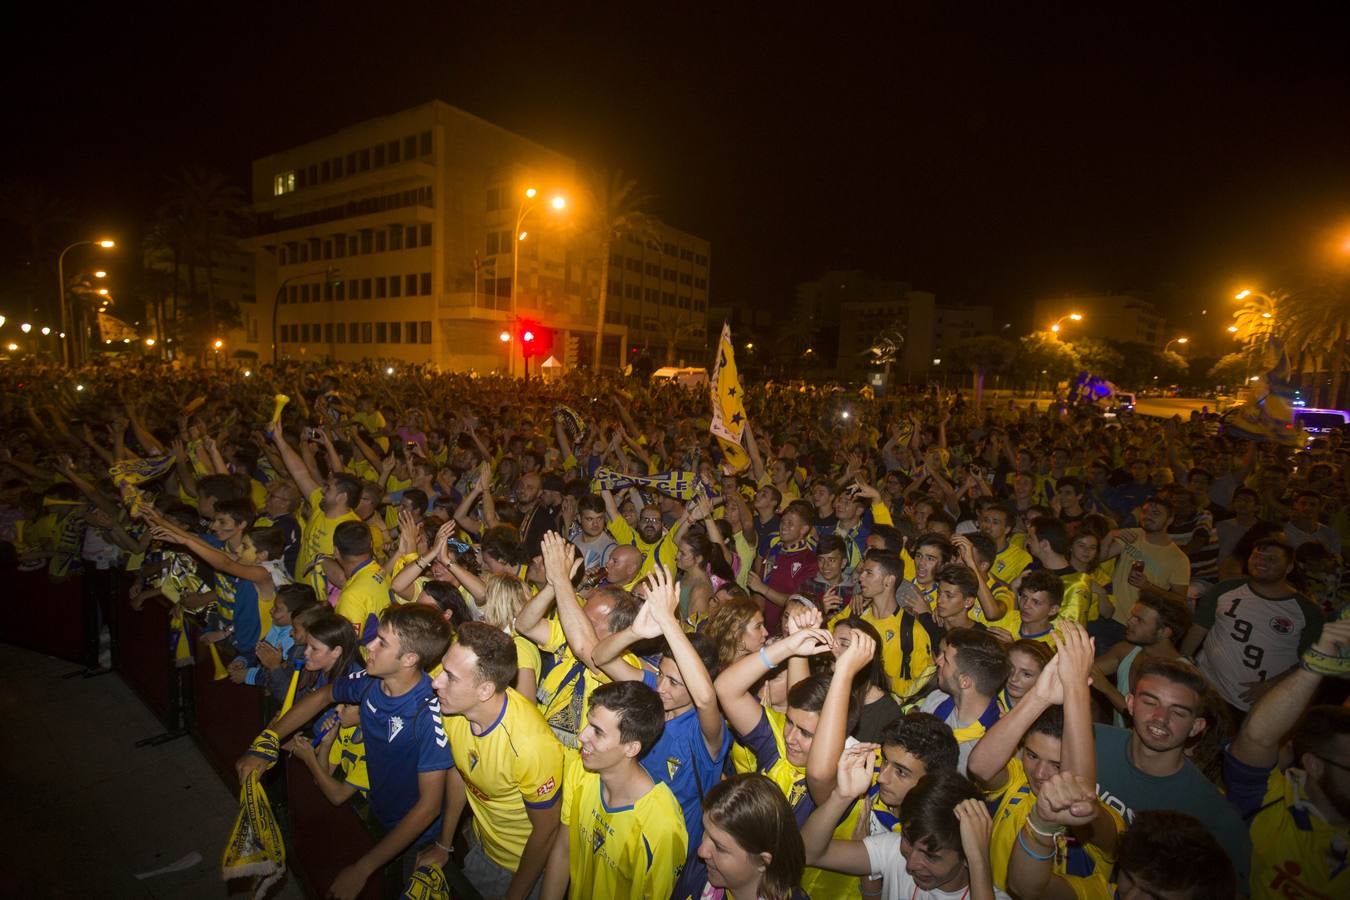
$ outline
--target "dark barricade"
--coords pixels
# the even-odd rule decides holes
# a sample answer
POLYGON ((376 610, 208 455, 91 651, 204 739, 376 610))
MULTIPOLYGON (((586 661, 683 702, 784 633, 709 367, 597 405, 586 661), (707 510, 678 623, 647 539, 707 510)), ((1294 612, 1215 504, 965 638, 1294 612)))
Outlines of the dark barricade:
POLYGON ((213 660, 209 648, 197 640, 201 632, 195 628, 189 628, 196 654, 192 677, 193 735, 208 760, 219 773, 231 791, 237 793, 240 787, 234 769, 235 762, 265 726, 262 691, 254 687, 237 685, 226 679, 216 680, 213 660))
POLYGON ((33 572, 13 572, 9 577, 6 615, 0 616, 0 641, 77 663, 92 664, 95 660, 88 660, 87 635, 92 629, 92 620, 96 613, 93 605, 82 596, 80 576, 57 579, 50 578, 44 569, 33 572))
POLYGON ((160 721, 169 729, 178 728, 175 701, 177 675, 173 661, 172 637, 170 633, 170 611, 163 600, 148 599, 139 611, 132 609, 124 596, 113 619, 116 630, 114 668, 160 721))
MULTIPOLYGON (((285 777, 287 789, 288 839, 288 862, 301 878, 309 896, 323 896, 340 871, 358 859, 376 843, 377 838, 350 806, 334 807, 315 783, 313 777, 304 764, 287 754, 285 777)), ((369 880, 360 896, 364 900, 378 900, 387 894, 381 877, 378 873, 369 880)))

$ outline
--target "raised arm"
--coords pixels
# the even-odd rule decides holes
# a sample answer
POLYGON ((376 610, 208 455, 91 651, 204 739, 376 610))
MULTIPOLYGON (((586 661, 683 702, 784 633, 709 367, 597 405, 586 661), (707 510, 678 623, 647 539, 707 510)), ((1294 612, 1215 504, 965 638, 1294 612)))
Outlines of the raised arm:
MULTIPOLYGON (((1296 666, 1253 705, 1229 751, 1241 762, 1253 767, 1271 767, 1278 761, 1279 747, 1312 699, 1323 679, 1322 675, 1303 666, 1296 666)), ((1350 618, 1324 624, 1320 637, 1312 646, 1312 652, 1336 659, 1345 648, 1350 647, 1350 618)))
POLYGON ((344 463, 337 451, 327 428, 319 428, 318 431, 329 465, 330 474, 342 473, 347 471, 344 463))
POLYGON ((650 577, 648 597, 643 609, 650 608, 669 647, 685 686, 697 711, 701 731, 710 756, 716 759, 724 741, 726 723, 722 715, 715 688, 711 676, 678 619, 678 592, 669 570, 664 567, 657 567, 650 577))
POLYGON ((992 789, 1002 788, 1007 782, 1006 766, 1016 752, 1022 738, 1042 712, 1053 704, 1056 697, 1061 695, 1058 682, 1059 658, 1057 654, 1046 666, 1033 689, 1016 704, 1010 711, 991 726, 972 749, 967 766, 969 776, 978 783, 992 789))
POLYGON ((790 636, 762 647, 758 654, 749 654, 734 663, 719 675, 714 683, 719 702, 728 722, 737 733, 744 735, 756 728, 764 711, 759 700, 751 691, 766 674, 794 656, 811 656, 830 651, 831 637, 828 631, 818 628, 799 630, 790 636))
POLYGON ((287 440, 280 425, 271 432, 272 439, 284 466, 300 490, 302 497, 308 498, 314 491, 319 489, 320 485, 302 458, 291 446, 287 440))
POLYGON ((1062 769, 1077 774, 1091 784, 1096 784, 1096 761, 1089 681, 1094 655, 1094 645, 1083 626, 1071 620, 1061 620, 1056 625, 1058 672, 1064 710, 1064 721, 1061 760, 1062 769))
POLYGON ((850 644, 838 657, 821 710, 806 765, 807 784, 813 798, 818 804, 828 798, 834 786, 845 744, 849 706, 853 693, 853 678, 871 662, 877 647, 871 637, 859 630, 854 632, 850 644))
POLYGON ((863 840, 833 839, 833 833, 850 808, 870 788, 877 744, 858 744, 846 750, 838 762, 837 772, 828 795, 811 813, 802 830, 807 865, 864 877, 872 874, 870 858, 863 840))
POLYGON ((233 576, 243 578, 257 585, 272 585, 270 572, 264 567, 244 564, 199 538, 181 529, 169 520, 157 517, 152 520, 151 536, 156 539, 182 545, 213 568, 233 576))

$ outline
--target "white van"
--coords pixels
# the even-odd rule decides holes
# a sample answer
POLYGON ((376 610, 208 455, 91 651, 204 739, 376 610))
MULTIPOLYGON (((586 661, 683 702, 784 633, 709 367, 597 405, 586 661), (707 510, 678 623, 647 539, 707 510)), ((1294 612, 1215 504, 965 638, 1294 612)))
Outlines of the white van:
POLYGON ((709 376, 707 370, 699 367, 662 367, 653 372, 651 378, 654 383, 673 382, 684 387, 693 388, 709 385, 709 376))

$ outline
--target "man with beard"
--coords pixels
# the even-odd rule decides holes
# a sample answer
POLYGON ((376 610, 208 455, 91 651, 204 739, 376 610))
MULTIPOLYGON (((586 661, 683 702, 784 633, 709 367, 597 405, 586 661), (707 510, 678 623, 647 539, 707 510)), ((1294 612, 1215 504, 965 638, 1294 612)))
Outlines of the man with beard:
POLYGON ((558 506, 550 507, 545 503, 543 478, 536 472, 530 472, 521 476, 516 485, 517 508, 521 515, 520 532, 522 546, 529 559, 539 556, 543 535, 549 531, 562 531, 558 506))
POLYGON ((1173 516, 1170 502, 1158 497, 1145 500, 1140 512, 1140 528, 1119 529, 1106 534, 1101 555, 1103 560, 1118 557, 1109 600, 1099 597, 1101 618, 1093 622, 1092 633, 1100 646, 1110 646, 1122 639, 1125 624, 1140 593, 1166 594, 1183 603, 1188 602, 1190 563, 1185 554, 1169 537, 1168 528, 1173 516))
POLYGON ((1269 537, 1256 542, 1248 560, 1248 577, 1214 585, 1197 603, 1194 625, 1181 648, 1188 657, 1200 648, 1199 668, 1241 719, 1252 703, 1297 666, 1299 655, 1317 639, 1323 623, 1321 610, 1291 586, 1287 579, 1294 567, 1294 552, 1281 537, 1269 537))
MULTIPOLYGON (((1224 770, 1229 799, 1249 823, 1253 850, 1252 889, 1257 896, 1345 896, 1350 893, 1350 755, 1350 708, 1315 705, 1302 712, 1316 693, 1324 675, 1310 667, 1298 667, 1253 706, 1236 739, 1225 751, 1224 770), (1281 771, 1277 764, 1283 737, 1292 731, 1293 765, 1281 771)), ((1350 647, 1350 618, 1327 624, 1312 648, 1312 658, 1336 659, 1350 647)))
POLYGON ((674 571, 677 548, 676 538, 685 521, 683 516, 668 532, 664 529, 660 506, 654 502, 642 507, 638 512, 636 532, 620 513, 613 494, 607 490, 601 492, 608 517, 607 527, 620 546, 629 545, 641 552, 644 558, 636 577, 643 577, 658 564, 674 571))
POLYGON ((1134 671, 1149 658, 1175 658, 1179 656, 1178 646, 1190 629, 1191 615, 1187 607, 1171 598, 1143 594, 1134 607, 1125 629, 1125 638, 1097 658, 1094 668, 1092 687, 1100 692, 1115 708, 1114 723, 1119 727, 1124 727, 1125 696, 1129 693, 1134 671))
POLYGON ((1134 719, 1130 730, 1098 724, 1094 727, 1097 769, 1097 792, 1100 800, 1123 817, 1128 825, 1141 810, 1177 810, 1204 822, 1234 864, 1240 890, 1245 893, 1249 868, 1250 844, 1243 822, 1224 796, 1186 757, 1186 744, 1204 731, 1208 724, 1200 713, 1207 684, 1197 668, 1183 660, 1149 659, 1140 668, 1137 683, 1127 698, 1127 710, 1134 719))

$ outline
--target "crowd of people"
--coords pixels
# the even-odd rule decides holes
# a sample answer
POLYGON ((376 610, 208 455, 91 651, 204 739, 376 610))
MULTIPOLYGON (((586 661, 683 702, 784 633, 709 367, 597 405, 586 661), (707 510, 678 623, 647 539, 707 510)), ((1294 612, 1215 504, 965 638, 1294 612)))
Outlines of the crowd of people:
POLYGON ((332 897, 355 897, 380 870, 456 866, 484 898, 792 899, 1345 897, 1350 894, 1350 627, 1341 543, 1350 529, 1350 443, 1339 433, 1290 446, 1232 441, 1201 420, 1116 419, 1002 402, 980 408, 936 389, 875 398, 836 388, 747 384, 746 465, 738 468, 709 435, 709 393, 579 372, 546 383, 373 366, 288 366, 247 372, 10 370, 0 400, 3 564, 74 578, 104 617, 167 603, 184 664, 194 656, 184 623, 195 622, 239 691, 264 691, 286 707, 237 762, 240 780, 261 776, 286 752, 299 758, 331 803, 364 806, 384 835, 327 887, 332 897))

